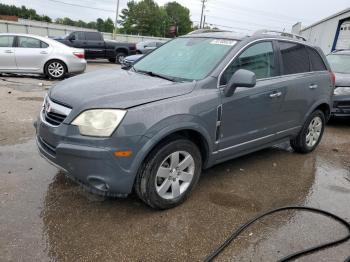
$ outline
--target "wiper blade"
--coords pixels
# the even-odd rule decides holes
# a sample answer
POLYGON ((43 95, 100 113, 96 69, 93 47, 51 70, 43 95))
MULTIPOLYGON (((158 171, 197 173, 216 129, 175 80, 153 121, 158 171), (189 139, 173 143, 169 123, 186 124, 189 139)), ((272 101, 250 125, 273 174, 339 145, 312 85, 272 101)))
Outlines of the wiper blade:
POLYGON ((147 71, 137 70, 134 68, 135 71, 138 72, 154 77, 156 77, 164 79, 169 81, 176 82, 176 79, 172 77, 167 76, 160 74, 155 73, 151 71, 147 71))

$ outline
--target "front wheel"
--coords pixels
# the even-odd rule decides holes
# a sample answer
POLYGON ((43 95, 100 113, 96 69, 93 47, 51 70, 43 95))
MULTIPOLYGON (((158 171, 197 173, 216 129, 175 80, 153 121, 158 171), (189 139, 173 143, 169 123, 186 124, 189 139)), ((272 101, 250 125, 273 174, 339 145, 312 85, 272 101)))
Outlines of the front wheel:
POLYGON ((319 110, 315 110, 310 116, 305 123, 297 137, 291 140, 291 146, 296 152, 303 153, 308 153, 314 151, 320 142, 322 138, 324 131, 326 121, 324 113, 319 110))
POLYGON ((52 60, 47 63, 44 70, 47 77, 53 79, 62 79, 67 73, 67 68, 65 64, 61 61, 57 60, 52 60))
POLYGON ((201 154, 197 146, 189 140, 180 138, 159 146, 154 150, 152 152, 146 160, 137 177, 135 184, 135 188, 138 195, 145 203, 154 208, 161 209, 167 209, 175 207, 185 201, 198 181, 201 172, 202 166, 201 154))

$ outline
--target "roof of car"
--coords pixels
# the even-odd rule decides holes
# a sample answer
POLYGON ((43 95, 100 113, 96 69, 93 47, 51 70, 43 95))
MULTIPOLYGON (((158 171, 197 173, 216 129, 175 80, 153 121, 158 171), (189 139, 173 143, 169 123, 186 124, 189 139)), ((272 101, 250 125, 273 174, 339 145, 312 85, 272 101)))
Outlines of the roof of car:
POLYGON ((184 37, 191 37, 204 38, 202 37, 211 38, 230 39, 235 40, 242 40, 242 39, 247 37, 247 35, 233 32, 225 31, 221 31, 223 32, 209 32, 192 34, 181 36, 184 37))

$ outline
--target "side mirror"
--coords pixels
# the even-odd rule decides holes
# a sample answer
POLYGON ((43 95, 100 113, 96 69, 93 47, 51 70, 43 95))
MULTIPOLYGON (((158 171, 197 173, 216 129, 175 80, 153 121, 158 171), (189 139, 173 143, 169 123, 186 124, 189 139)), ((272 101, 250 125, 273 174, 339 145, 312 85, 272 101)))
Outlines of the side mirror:
POLYGON ((229 81, 224 89, 224 93, 226 97, 228 97, 232 96, 235 91, 237 87, 244 87, 251 88, 255 86, 256 84, 256 77, 255 73, 252 72, 244 69, 238 69, 233 75, 229 81))

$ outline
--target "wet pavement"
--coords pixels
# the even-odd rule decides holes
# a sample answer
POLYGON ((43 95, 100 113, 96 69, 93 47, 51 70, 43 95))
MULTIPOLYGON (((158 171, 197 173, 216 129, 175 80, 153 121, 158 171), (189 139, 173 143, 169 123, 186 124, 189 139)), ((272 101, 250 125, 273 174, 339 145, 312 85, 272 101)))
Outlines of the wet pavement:
MULTIPOLYGON (((174 209, 160 212, 146 207, 134 194, 125 199, 104 198, 87 193, 39 156, 35 144, 32 124, 40 108, 45 89, 31 90, 13 88, 0 83, 0 261, 201 261, 235 229, 254 216, 270 209, 290 205, 312 206, 332 212, 350 221, 350 121, 334 121, 327 127, 323 141, 315 152, 307 155, 296 154, 285 144, 230 161, 205 171, 191 197, 182 205, 174 209)), ((332 220, 314 214, 292 211, 275 215, 260 221, 246 231, 219 256, 217 261, 274 261, 293 252, 344 236, 347 230, 332 220)), ((350 256, 350 242, 343 244, 303 258, 297 261, 343 261, 350 256)), ((42 80, 34 78, 29 82, 38 82, 42 80)), ((112 65, 102 64, 107 67, 112 65)))

